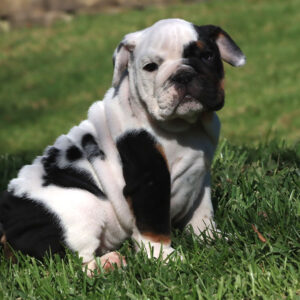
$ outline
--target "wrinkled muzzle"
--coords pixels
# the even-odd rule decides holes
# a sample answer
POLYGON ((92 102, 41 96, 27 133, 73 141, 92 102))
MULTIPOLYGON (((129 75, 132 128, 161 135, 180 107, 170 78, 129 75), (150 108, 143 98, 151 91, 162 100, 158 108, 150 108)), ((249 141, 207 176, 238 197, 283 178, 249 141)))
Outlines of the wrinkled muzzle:
POLYGON ((206 110, 210 110, 214 111, 219 110, 223 107, 224 103, 224 93, 222 81, 214 74, 210 74, 198 72, 190 66, 182 65, 174 74, 170 76, 169 81, 171 85, 173 85, 177 93, 177 106, 185 105, 188 108, 192 109, 197 106, 202 106, 206 110), (196 105, 198 101, 200 105, 196 105), (187 105, 188 102, 191 105, 187 105))

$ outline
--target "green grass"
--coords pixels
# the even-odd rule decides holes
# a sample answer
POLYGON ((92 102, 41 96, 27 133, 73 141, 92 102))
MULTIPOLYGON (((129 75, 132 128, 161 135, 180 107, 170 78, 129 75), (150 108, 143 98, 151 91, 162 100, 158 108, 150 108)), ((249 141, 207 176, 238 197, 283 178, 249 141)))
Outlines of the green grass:
POLYGON ((0 190, 5 189, 8 181, 16 175, 19 168, 39 153, 58 136, 86 117, 87 109, 92 102, 101 98, 110 85, 112 74, 111 56, 114 49, 124 34, 143 28, 162 18, 171 17, 181 17, 198 24, 218 24, 228 31, 241 47, 247 56, 248 62, 244 68, 237 69, 226 66, 227 79, 226 84, 227 100, 225 108, 219 114, 222 121, 222 138, 213 166, 213 198, 217 209, 215 218, 219 228, 229 236, 228 240, 218 238, 209 245, 190 233, 173 232, 173 245, 186 259, 182 262, 176 261, 166 265, 159 261, 148 260, 143 253, 135 254, 129 241, 119 250, 127 257, 128 268, 107 274, 100 274, 91 280, 82 272, 80 259, 70 252, 64 262, 54 256, 42 263, 30 258, 21 257, 18 264, 12 265, 0 255, 0 299, 209 299, 300 299, 300 152, 299 146, 300 132, 299 87, 300 71, 299 56, 300 2, 295 0, 288 1, 274 0, 220 1, 216 0, 203 3, 155 8, 112 15, 81 16, 68 24, 58 24, 51 28, 37 28, 17 30, 0 35, 0 190), (264 244, 252 229, 253 223, 267 240, 264 244))
MULTIPOLYGON (((184 262, 176 261, 165 265, 160 261, 148 260, 143 253, 135 254, 129 241, 119 250, 127 257, 128 267, 108 274, 100 274, 91 280, 82 272, 79 258, 71 253, 63 262, 55 256, 43 263, 29 258, 20 258, 20 264, 12 265, 4 259, 0 264, 0 299, 165 299, 299 299, 300 295, 300 204, 299 200, 300 194, 299 170, 300 158, 294 149, 283 144, 271 143, 254 148, 234 146, 225 141, 221 143, 213 166, 214 174, 214 187, 213 198, 219 202, 216 214, 216 221, 221 231, 228 234, 228 240, 219 237, 211 244, 201 241, 194 234, 177 232, 173 234, 173 246, 184 256, 184 262), (267 240, 264 244, 252 229, 253 223, 267 240)), ((6 157, 2 161, 8 171, 5 180, 11 177, 22 162, 15 159, 6 157)))

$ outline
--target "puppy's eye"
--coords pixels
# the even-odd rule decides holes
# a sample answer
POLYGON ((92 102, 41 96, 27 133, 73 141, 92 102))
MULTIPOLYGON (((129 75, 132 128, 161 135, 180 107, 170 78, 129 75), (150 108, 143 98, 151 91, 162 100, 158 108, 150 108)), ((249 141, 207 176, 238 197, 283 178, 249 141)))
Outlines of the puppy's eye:
POLYGON ((209 63, 213 61, 214 59, 214 54, 212 52, 208 51, 206 52, 205 52, 201 54, 201 58, 204 62, 208 62, 209 63))
POLYGON ((152 72, 158 69, 158 65, 155 63, 148 63, 150 64, 146 64, 143 68, 143 70, 150 72, 152 72))

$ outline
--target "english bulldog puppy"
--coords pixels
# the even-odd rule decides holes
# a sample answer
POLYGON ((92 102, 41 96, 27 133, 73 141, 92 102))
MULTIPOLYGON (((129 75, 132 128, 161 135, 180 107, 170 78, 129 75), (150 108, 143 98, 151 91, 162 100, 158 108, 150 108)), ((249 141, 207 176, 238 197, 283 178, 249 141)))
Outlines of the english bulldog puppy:
POLYGON ((197 26, 180 19, 165 19, 143 30, 126 35, 114 53, 114 64, 113 83, 102 101, 97 101, 90 107, 87 120, 72 128, 68 134, 60 136, 53 145, 48 147, 42 156, 37 157, 32 164, 23 167, 16 178, 10 181, 8 188, 1 200, 0 217, 5 234, 1 239, 14 249, 41 259, 47 251, 63 254, 65 247, 77 252, 90 271, 96 268, 96 258, 100 256, 100 265, 111 267, 112 263, 125 264, 125 260, 115 252, 125 239, 131 237, 135 242, 137 250, 142 248, 146 250, 148 256, 167 258, 174 250, 171 246, 170 232, 173 226, 191 226, 196 236, 203 232, 211 236, 215 228, 211 198, 210 167, 217 144, 220 130, 220 122, 215 112, 224 106, 224 72, 222 60, 234 66, 242 66, 245 62, 245 57, 240 49, 225 31, 213 25, 197 26))

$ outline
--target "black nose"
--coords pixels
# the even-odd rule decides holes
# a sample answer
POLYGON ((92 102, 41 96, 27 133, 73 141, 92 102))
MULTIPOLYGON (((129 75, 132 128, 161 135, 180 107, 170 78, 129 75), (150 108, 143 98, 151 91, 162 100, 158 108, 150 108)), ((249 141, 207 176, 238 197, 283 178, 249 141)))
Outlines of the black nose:
POLYGON ((172 80, 177 83, 183 84, 187 84, 193 80, 193 79, 196 75, 195 73, 191 72, 181 72, 177 74, 175 74, 172 78, 172 80))

